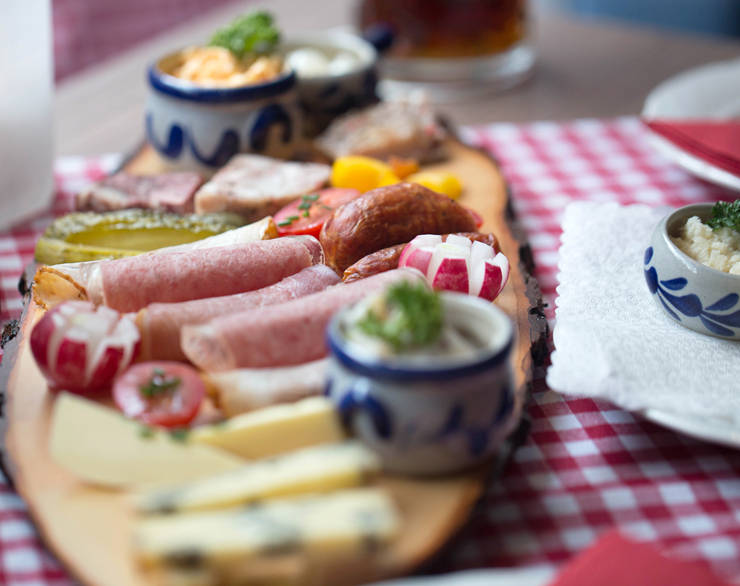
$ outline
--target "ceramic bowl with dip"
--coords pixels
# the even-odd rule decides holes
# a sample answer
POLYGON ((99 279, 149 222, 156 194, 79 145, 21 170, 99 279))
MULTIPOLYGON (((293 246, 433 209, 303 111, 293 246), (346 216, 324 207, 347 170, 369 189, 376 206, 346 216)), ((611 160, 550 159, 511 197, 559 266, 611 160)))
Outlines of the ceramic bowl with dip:
POLYGON ((711 218, 713 204, 695 204, 679 208, 662 219, 656 227, 644 256, 644 273, 650 293, 658 306, 673 319, 682 325, 700 333, 725 339, 740 340, 740 274, 731 274, 706 265, 685 254, 672 239, 679 237, 679 232, 689 219, 696 216, 704 223, 711 218))
POLYGON ((282 48, 286 61, 298 76, 298 94, 305 117, 306 132, 310 137, 318 134, 338 115, 355 108, 360 108, 379 101, 376 94, 378 54, 373 45, 358 36, 340 31, 326 31, 321 33, 305 34, 287 39, 282 48))
POLYGON ((173 71, 181 65, 183 51, 178 51, 159 59, 150 65, 148 72, 148 95, 146 107, 146 129, 148 139, 169 168, 175 170, 196 170, 210 174, 223 165, 236 153, 254 153, 285 158, 290 157, 301 135, 301 118, 296 87, 296 74, 286 66, 272 79, 259 83, 234 87, 206 87, 172 75, 173 71))
POLYGON ((481 299, 458 293, 441 293, 446 324, 474 341, 471 351, 452 356, 423 354, 382 356, 349 338, 352 309, 343 311, 332 320, 326 333, 331 359, 326 393, 334 402, 346 425, 367 445, 381 456, 384 468, 390 471, 418 475, 445 474, 467 469, 488 459, 495 453, 515 425, 513 383, 510 359, 514 336, 513 327, 508 317, 494 305, 481 299))

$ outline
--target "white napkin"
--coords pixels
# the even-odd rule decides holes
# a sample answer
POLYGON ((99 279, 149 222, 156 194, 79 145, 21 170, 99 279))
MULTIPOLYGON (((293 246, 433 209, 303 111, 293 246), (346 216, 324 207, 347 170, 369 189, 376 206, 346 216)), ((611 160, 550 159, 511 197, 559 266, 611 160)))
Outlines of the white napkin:
POLYGON ((655 225, 667 213, 667 209, 655 210, 643 205, 621 206, 615 203, 573 202, 564 211, 562 243, 559 254, 559 283, 554 338, 555 350, 547 376, 548 386, 561 393, 605 399, 627 410, 655 409, 668 413, 704 418, 717 417, 731 419, 733 424, 740 423, 740 343, 706 336, 685 328, 668 317, 652 300, 643 275, 643 258, 655 225))

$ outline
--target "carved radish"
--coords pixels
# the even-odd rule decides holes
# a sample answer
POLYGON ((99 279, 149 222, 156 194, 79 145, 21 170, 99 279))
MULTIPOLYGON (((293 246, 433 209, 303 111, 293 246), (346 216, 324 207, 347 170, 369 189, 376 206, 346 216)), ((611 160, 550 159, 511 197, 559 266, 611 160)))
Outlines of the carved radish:
POLYGON ((450 234, 444 243, 439 235, 419 235, 405 247, 400 257, 399 266, 413 267, 424 273, 433 288, 467 293, 492 301, 502 292, 509 275, 509 261, 502 253, 496 251, 490 246, 480 242, 472 242, 465 237, 450 234))
POLYGON ((107 388, 115 376, 127 368, 135 358, 139 348, 140 335, 133 319, 105 306, 96 307, 90 302, 70 301, 61 304, 48 311, 35 326, 30 336, 30 347, 40 369, 49 382, 51 392, 65 390, 80 394, 92 394, 107 388))

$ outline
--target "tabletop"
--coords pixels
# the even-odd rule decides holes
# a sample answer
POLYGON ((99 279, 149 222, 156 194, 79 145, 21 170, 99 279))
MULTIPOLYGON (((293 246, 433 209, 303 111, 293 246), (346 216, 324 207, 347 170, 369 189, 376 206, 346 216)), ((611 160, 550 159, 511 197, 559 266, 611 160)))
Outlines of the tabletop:
MULTIPOLYGON (((734 580, 740 573, 740 452, 703 443, 662 428, 608 404, 580 398, 564 398, 546 387, 543 370, 537 370, 530 412, 534 424, 526 444, 518 450, 501 481, 491 484, 468 525, 428 570, 446 571, 485 566, 525 566, 563 563, 613 526, 641 539, 655 541, 675 554, 709 562, 718 574, 734 580)), ((675 205, 726 198, 728 193, 694 179, 652 150, 645 129, 635 117, 647 92, 663 79, 690 66, 740 55, 740 43, 705 39, 540 15, 537 32, 541 58, 533 80, 511 91, 441 108, 463 126, 463 137, 496 155, 512 188, 515 208, 530 240, 537 265, 536 273, 553 316, 561 216, 565 203, 575 200, 609 200, 624 204, 675 205), (577 118, 576 122, 552 122, 577 118)), ((129 152, 142 140, 141 115, 145 92, 142 72, 151 56, 204 37, 209 30, 245 9, 241 2, 159 37, 107 63, 67 79, 57 90, 57 155, 129 152)), ((57 195, 53 209, 0 236, 0 295, 4 318, 18 313, 22 304, 15 288, 19 272, 32 257, 35 240, 54 215, 69 210, 74 192, 119 164, 120 155, 60 158, 56 164, 57 195)), ((0 478, 0 583, 71 586, 62 568, 43 549, 20 500, 0 478)), ((316 3, 297 0, 275 0, 270 3, 288 32, 345 25, 351 20, 351 4, 341 0, 316 3)))
MULTIPOLYGON (((459 124, 480 124, 494 122, 517 122, 634 115, 639 113, 646 95, 658 83, 676 73, 699 64, 740 56, 740 40, 693 36, 686 33, 672 33, 620 23, 588 21, 534 10, 534 26, 540 58, 532 78, 521 86, 500 94, 483 95, 453 104, 445 104, 439 109, 459 124)), ((255 4, 253 0, 236 2, 161 35, 115 58, 65 79, 57 88, 55 107, 56 155, 98 154, 109 152, 130 152, 143 138, 142 114, 145 97, 144 70, 153 57, 208 37, 211 31, 255 4)), ((348 25, 353 21, 354 0, 260 0, 260 4, 274 11, 286 35, 308 30, 348 25)))

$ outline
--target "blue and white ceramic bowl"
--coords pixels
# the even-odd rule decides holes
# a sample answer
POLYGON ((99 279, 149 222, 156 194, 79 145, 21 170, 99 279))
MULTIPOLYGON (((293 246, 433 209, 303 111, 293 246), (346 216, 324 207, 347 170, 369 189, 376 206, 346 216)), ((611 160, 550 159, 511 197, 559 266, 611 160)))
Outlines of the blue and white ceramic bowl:
POLYGON ((210 173, 222 166, 235 154, 249 152, 285 158, 290 157, 301 134, 301 117, 298 103, 295 74, 287 68, 278 78, 265 83, 233 88, 206 88, 168 74, 180 61, 180 51, 167 56, 151 64, 148 71, 148 97, 146 107, 146 127, 148 139, 170 169, 193 170, 210 173))
POLYGON ((346 311, 334 317, 326 333, 331 356, 327 394, 333 401, 346 425, 367 445, 381 456, 385 470, 420 475, 452 473, 475 466, 493 455, 516 423, 514 411, 514 388, 510 358, 514 337, 513 326, 508 317, 494 305, 477 298, 457 293, 443 293, 443 301, 446 315, 455 325, 469 330, 486 342, 477 352, 464 358, 414 357, 381 359, 345 339, 343 321, 346 311))
POLYGON ((322 32, 291 37, 285 42, 283 50, 286 54, 299 49, 307 48, 317 50, 330 58, 341 52, 348 54, 355 63, 355 67, 340 73, 307 77, 298 72, 298 87, 299 99, 304 112, 306 131, 309 136, 314 136, 326 128, 335 117, 355 108, 361 108, 378 101, 376 89, 378 79, 377 68, 378 55, 373 45, 356 35, 340 31, 326 31, 322 32))
POLYGON ((650 293, 658 306, 681 325, 701 333, 726 339, 740 340, 740 276, 729 274, 707 266, 687 256, 671 241, 671 236, 676 237, 680 228, 691 216, 697 216, 704 222, 712 217, 711 211, 714 204, 696 204, 679 208, 662 219, 656 227, 644 256, 644 273, 650 293))

